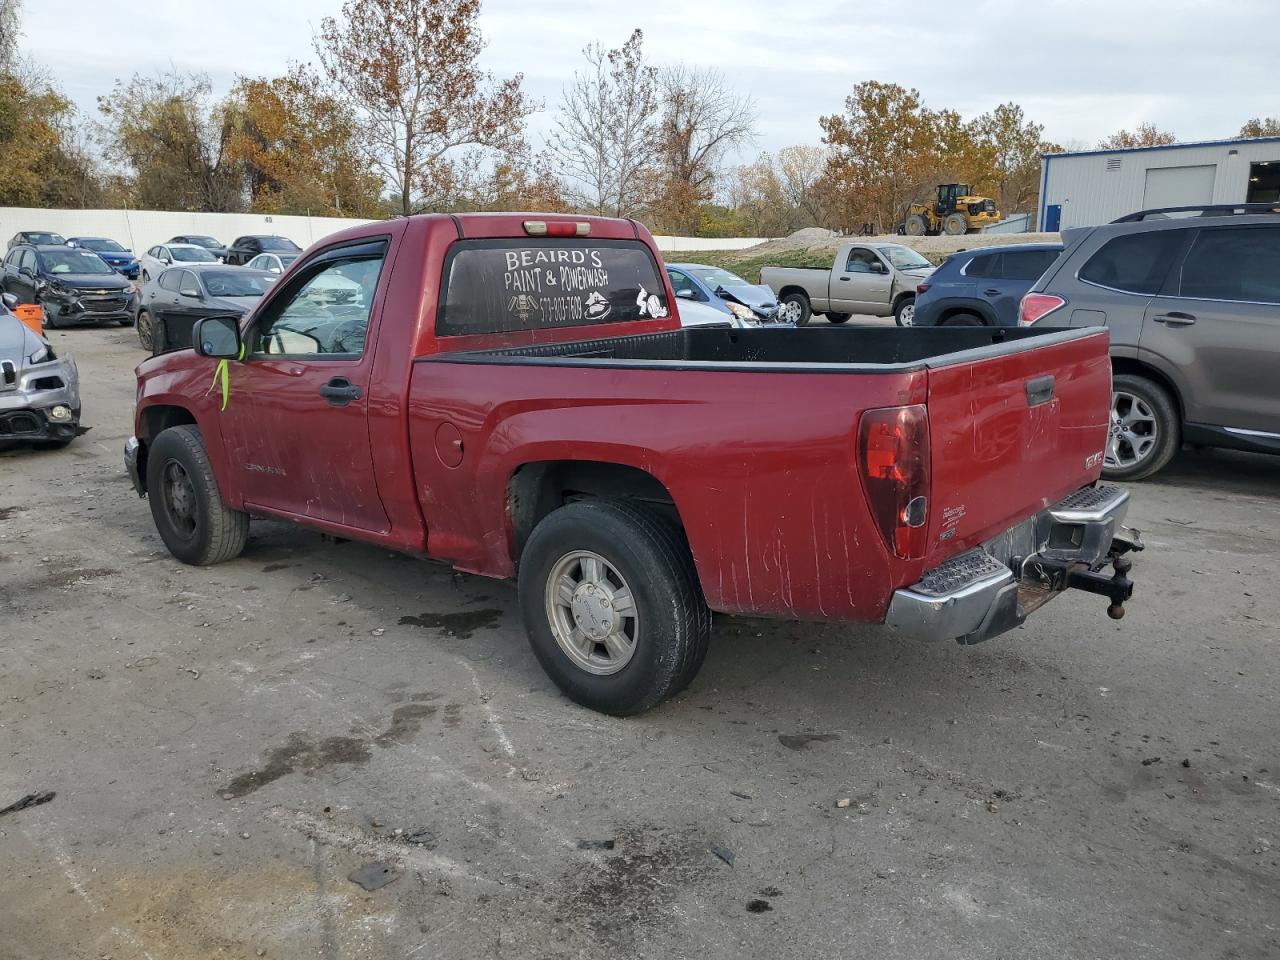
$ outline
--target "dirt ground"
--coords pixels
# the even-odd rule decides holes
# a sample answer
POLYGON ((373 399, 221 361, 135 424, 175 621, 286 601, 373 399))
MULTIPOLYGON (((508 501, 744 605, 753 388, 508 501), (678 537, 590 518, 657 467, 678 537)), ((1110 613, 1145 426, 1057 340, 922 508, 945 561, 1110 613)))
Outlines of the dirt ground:
POLYGON ((1280 600, 1280 458, 1186 452, 1156 481, 1136 486, 1131 520, 1148 538, 1134 568, 1139 590, 1123 623, 1107 620, 1101 597, 1063 596, 1011 635, 974 647, 904 644, 873 628, 718 619, 710 659, 686 695, 643 717, 620 721, 585 712, 557 694, 526 648, 511 587, 276 523, 256 523, 244 557, 211 570, 184 567, 168 557, 122 470, 121 445, 130 432, 136 343, 130 329, 55 332, 81 363, 88 432, 66 450, 0 452, 0 808, 33 791, 57 791, 53 801, 0 816, 0 959, 183 960, 190 958, 904 958, 1262 958, 1280 956, 1280 600))

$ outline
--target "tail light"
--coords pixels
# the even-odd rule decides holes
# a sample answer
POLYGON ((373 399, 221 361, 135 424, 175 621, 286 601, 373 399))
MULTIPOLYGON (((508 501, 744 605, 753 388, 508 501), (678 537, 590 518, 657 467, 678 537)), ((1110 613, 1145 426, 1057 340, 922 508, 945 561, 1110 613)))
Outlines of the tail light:
POLYGON ((1022 299, 1020 305, 1020 325, 1027 326, 1034 324, 1065 305, 1067 301, 1060 296, 1037 293, 1028 293, 1022 299))
POLYGON ((930 285, 928 282, 922 282, 917 285, 916 290, 917 295, 923 294, 929 289, 930 285))
POLYGON ((930 479, 930 435, 926 407, 914 405, 869 410, 863 415, 859 430, 858 455, 863 486, 872 515, 887 546, 901 559, 917 559, 924 556, 927 544, 928 498, 930 479))

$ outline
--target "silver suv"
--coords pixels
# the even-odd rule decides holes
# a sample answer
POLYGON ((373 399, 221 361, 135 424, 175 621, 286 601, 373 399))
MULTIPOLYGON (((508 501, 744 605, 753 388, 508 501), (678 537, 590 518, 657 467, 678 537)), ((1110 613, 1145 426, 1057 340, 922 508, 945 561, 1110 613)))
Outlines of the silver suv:
POLYGON ((1131 480, 1150 476, 1168 463, 1183 443, 1280 454, 1280 206, 1267 204, 1146 210, 1102 226, 1064 231, 1065 251, 1022 299, 1019 323, 1052 326, 1106 325, 1110 328, 1113 375, 1112 430, 1104 462, 1104 477, 1131 480))

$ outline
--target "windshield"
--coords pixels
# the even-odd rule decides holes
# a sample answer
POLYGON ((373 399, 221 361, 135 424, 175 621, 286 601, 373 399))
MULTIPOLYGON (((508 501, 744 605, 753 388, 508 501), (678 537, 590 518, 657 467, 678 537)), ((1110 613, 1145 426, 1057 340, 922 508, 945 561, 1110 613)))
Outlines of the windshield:
POLYGON ((50 274, 114 274, 113 269, 94 253, 69 248, 65 251, 41 251, 39 255, 44 271, 50 274))
POLYGON ((694 267, 687 270, 714 291, 718 287, 750 286, 744 279, 724 269, 711 267, 694 267))
POLYGON ((187 247, 171 247, 170 250, 174 260, 184 262, 216 262, 217 258, 207 251, 201 248, 187 247))
POLYGON ((46 232, 28 232, 23 235, 28 243, 43 245, 61 245, 66 243, 65 238, 59 234, 46 232))
POLYGON ((878 248, 879 252, 889 260, 895 269, 907 270, 932 267, 932 263, 913 249, 899 245, 886 245, 878 248))
POLYGON ((228 270, 224 271, 207 271, 202 274, 204 284, 210 296, 217 297, 260 297, 267 291, 273 279, 238 270, 228 270))
POLYGON ((280 237, 262 237, 260 243, 262 250, 281 251, 301 251, 299 247, 291 241, 286 238, 280 237))
POLYGON ((85 239, 79 241, 80 246, 96 252, 124 252, 125 248, 113 240, 105 239, 85 239))

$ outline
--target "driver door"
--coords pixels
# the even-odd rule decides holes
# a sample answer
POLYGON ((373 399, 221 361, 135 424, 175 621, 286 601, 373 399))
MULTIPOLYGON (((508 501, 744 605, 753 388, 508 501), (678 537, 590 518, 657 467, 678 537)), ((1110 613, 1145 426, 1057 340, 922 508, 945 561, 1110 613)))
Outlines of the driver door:
POLYGON ((876 313, 885 310, 890 300, 893 275, 872 249, 863 247, 853 247, 849 252, 842 270, 834 276, 831 285, 832 310, 848 313, 876 313))
POLYGON ((390 525, 375 484, 367 415, 374 340, 370 333, 380 308, 379 281, 388 244, 381 240, 333 248, 314 257, 257 313, 244 333, 246 360, 230 364, 230 393, 224 416, 231 419, 232 469, 239 471, 247 509, 323 521, 363 531, 386 532, 390 525), (326 303, 319 293, 337 277, 356 282, 360 293, 341 305, 326 303))

